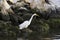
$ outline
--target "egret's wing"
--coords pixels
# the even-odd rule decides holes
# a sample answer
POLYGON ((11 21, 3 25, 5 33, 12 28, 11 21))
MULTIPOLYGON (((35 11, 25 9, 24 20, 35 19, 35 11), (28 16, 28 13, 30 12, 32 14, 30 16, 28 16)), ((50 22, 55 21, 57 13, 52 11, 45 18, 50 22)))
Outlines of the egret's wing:
POLYGON ((20 28, 18 29, 23 29, 27 27, 28 25, 28 21, 24 21, 23 23, 19 25, 20 28))

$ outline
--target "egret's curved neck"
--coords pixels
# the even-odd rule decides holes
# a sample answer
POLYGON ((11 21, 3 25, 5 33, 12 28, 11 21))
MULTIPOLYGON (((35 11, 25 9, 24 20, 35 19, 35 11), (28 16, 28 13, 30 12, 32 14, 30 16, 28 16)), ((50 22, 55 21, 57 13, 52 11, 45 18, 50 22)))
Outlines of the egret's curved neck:
POLYGON ((32 20, 35 15, 33 14, 30 19, 29 22, 31 23, 32 20))

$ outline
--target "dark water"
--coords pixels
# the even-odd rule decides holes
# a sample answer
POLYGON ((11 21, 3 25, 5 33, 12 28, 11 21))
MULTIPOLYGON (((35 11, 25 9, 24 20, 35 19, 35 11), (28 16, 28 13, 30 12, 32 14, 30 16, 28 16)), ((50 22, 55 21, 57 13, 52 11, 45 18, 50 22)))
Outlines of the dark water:
MULTIPOLYGON (((44 38, 39 40, 60 40, 60 39, 56 39, 48 38, 44 38)), ((19 38, 16 40, 23 40, 25 39, 19 38)), ((27 38, 26 40, 28 40, 27 38)))
MULTIPOLYGON (((60 40, 60 35, 55 35, 53 36, 49 38, 50 37, 44 38, 39 39, 41 40, 60 40)), ((17 40, 27 40, 29 39, 17 38, 17 40)))

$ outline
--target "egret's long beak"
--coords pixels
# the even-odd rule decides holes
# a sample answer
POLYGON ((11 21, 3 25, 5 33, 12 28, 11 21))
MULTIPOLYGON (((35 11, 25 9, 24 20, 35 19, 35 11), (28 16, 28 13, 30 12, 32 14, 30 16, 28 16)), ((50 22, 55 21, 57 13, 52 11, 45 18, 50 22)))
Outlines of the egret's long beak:
POLYGON ((36 16, 39 16, 37 13, 36 16))

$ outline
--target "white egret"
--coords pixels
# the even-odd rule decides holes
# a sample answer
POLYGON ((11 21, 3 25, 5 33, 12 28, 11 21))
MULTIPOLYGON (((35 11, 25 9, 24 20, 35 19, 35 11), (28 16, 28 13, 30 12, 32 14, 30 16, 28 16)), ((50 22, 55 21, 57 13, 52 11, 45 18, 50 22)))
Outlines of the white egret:
POLYGON ((34 16, 38 16, 36 13, 32 15, 30 19, 30 20, 25 21, 21 24, 19 25, 19 29, 23 29, 28 27, 30 24, 34 16))

